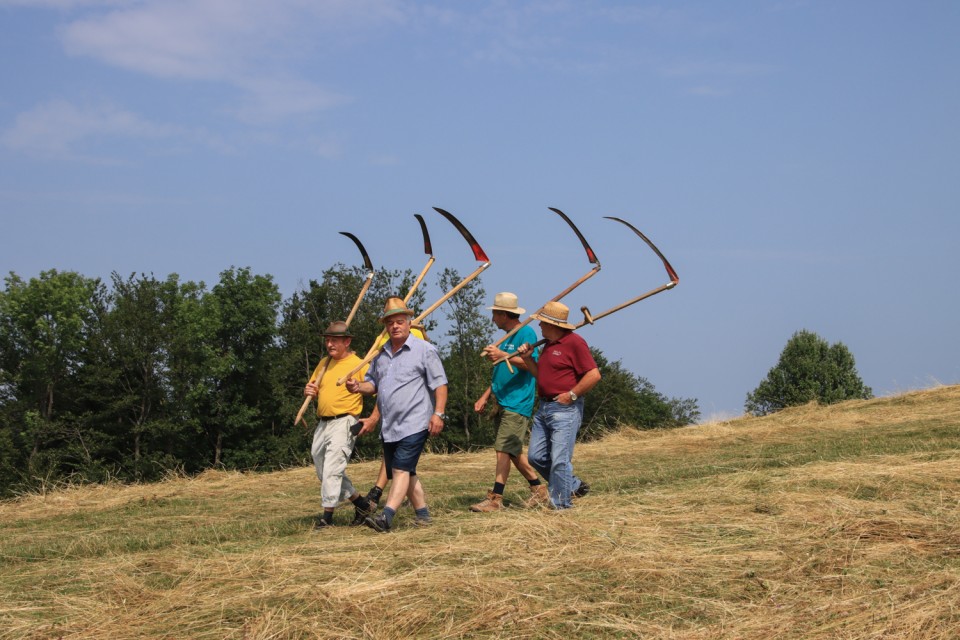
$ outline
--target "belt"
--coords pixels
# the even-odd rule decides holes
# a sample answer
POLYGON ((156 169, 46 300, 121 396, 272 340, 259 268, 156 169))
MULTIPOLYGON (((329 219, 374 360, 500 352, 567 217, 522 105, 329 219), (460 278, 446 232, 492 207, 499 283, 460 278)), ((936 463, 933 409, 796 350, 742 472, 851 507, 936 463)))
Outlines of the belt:
POLYGON ((353 415, 348 412, 346 413, 342 413, 337 415, 327 416, 320 416, 319 418, 320 420, 329 421, 334 420, 353 415))

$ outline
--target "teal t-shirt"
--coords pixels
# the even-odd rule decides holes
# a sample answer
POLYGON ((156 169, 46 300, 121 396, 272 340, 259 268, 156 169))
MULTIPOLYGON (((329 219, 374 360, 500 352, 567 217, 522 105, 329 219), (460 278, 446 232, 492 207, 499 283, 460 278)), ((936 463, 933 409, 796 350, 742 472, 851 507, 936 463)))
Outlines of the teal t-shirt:
MULTIPOLYGON (((514 373, 509 372, 505 361, 494 367, 491 384, 493 393, 502 408, 528 417, 532 415, 535 400, 536 386, 536 379, 528 372, 514 367, 514 373)), ((521 344, 527 343, 532 344, 538 340, 533 328, 525 326, 499 346, 506 353, 515 353, 521 344)), ((534 354, 534 359, 538 359, 539 349, 534 354)))

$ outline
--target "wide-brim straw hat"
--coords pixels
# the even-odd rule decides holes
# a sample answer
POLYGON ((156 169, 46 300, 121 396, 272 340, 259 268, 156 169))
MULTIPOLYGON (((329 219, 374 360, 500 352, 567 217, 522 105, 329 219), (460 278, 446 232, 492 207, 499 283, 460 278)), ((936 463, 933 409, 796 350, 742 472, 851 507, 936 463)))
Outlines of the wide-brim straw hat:
POLYGON ((324 337, 353 337, 345 321, 334 321, 328 325, 321 335, 324 337))
POLYGON ((567 322, 569 311, 567 306, 559 302, 552 301, 545 304, 542 310, 532 316, 534 318, 542 322, 565 329, 572 330, 576 328, 572 323, 567 322))
POLYGON ((517 314, 519 315, 525 313, 525 309, 518 306, 518 299, 516 295, 510 292, 496 293, 493 306, 487 307, 490 310, 497 310, 517 314))
POLYGON ((403 314, 409 316, 414 316, 414 312, 406 307, 405 301, 398 297, 389 297, 386 301, 383 313, 379 320, 382 324, 388 318, 398 314, 403 314))

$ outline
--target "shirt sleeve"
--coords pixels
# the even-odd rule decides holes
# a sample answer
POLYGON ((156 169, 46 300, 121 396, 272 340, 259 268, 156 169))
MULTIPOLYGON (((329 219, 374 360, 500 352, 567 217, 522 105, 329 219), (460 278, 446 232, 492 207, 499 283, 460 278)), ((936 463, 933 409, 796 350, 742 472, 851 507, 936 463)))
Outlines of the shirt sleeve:
POLYGON ((598 367, 585 341, 582 338, 576 341, 576 347, 573 351, 572 358, 573 367, 578 379, 593 369, 598 367))
POLYGON ((362 381, 369 382, 375 386, 374 392, 378 386, 377 381, 377 363, 380 358, 375 358, 366 368, 361 370, 365 372, 362 378, 362 381))
POLYGON ((430 345, 430 348, 425 351, 423 360, 426 374, 426 382, 429 389, 434 390, 440 386, 447 384, 447 379, 438 351, 430 345))

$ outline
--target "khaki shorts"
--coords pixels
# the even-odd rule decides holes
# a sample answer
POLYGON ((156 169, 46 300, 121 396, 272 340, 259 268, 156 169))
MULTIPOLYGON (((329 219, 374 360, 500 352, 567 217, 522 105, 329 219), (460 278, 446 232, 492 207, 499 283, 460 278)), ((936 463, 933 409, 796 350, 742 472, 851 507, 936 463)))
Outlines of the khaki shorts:
POLYGON ((495 450, 516 457, 522 453, 523 443, 531 423, 531 419, 520 414, 505 410, 500 413, 497 419, 497 434, 494 446, 495 450))

